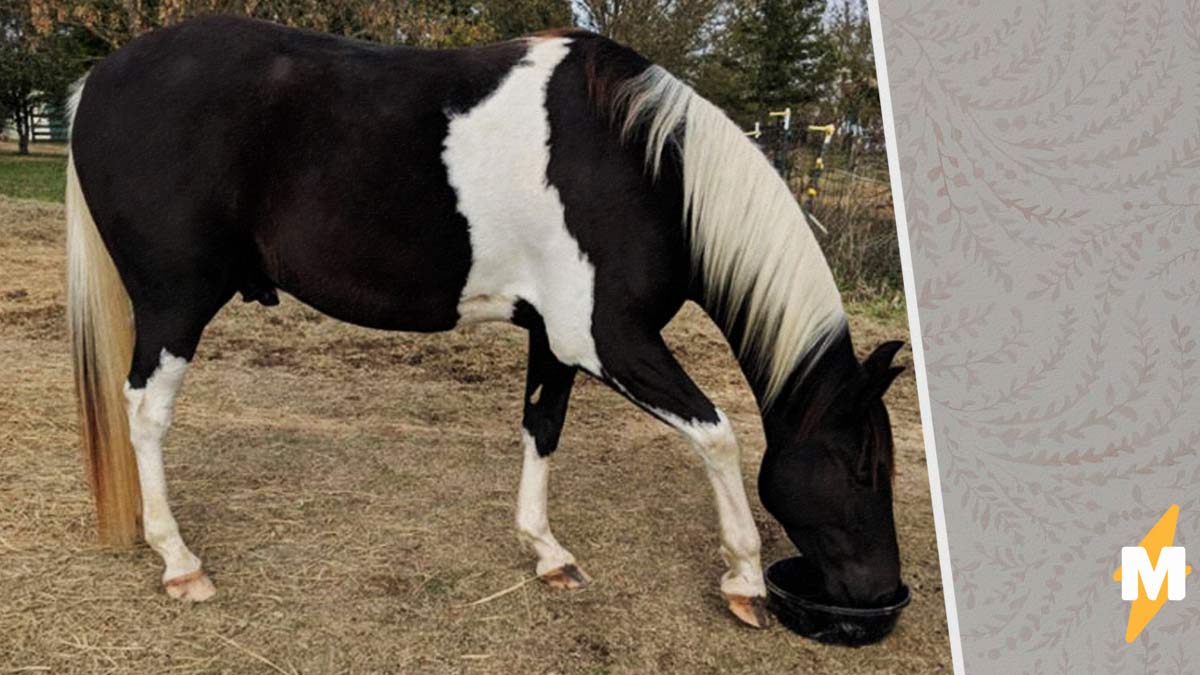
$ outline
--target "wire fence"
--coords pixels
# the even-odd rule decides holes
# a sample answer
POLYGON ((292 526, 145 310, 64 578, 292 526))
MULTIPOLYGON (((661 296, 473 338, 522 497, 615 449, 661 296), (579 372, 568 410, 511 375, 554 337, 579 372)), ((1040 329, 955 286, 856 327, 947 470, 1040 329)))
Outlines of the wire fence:
POLYGON ((846 126, 797 124, 789 120, 759 127, 755 140, 788 183, 813 220, 815 233, 843 291, 854 298, 902 297, 903 286, 892 198, 888 176, 887 159, 882 134, 846 126))

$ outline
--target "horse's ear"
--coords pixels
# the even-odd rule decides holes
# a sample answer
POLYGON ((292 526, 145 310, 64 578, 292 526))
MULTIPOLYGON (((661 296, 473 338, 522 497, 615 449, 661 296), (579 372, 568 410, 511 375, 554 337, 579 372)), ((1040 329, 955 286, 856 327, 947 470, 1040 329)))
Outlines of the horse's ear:
POLYGON ((871 374, 864 392, 864 401, 870 401, 881 399, 898 375, 906 369, 902 366, 889 366, 881 373, 871 374))
POLYGON ((893 366, 892 362, 896 354, 904 343, 900 341, 889 341, 879 345, 862 363, 867 380, 862 392, 862 401, 867 402, 880 399, 904 368, 900 366, 893 366))
POLYGON ((878 346, 863 362, 863 367, 868 377, 873 381, 888 371, 896 354, 905 344, 901 341, 888 341, 878 346))

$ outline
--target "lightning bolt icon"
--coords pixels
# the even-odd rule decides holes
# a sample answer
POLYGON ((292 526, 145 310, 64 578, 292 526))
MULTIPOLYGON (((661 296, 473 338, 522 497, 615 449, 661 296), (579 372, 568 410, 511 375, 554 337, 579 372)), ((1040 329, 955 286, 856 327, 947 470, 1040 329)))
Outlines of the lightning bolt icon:
MULTIPOLYGON (((1163 606, 1168 598, 1165 588, 1160 588, 1154 601, 1149 599, 1143 579, 1139 579, 1139 589, 1138 598, 1131 603, 1125 639, 1127 643, 1132 643, 1163 606)), ((1178 505, 1172 505, 1155 525, 1149 531, 1139 545, 1145 549, 1152 565, 1157 566, 1162 548, 1173 546, 1174 538, 1180 509, 1178 505)), ((1119 567, 1113 575, 1114 581, 1122 581, 1122 571, 1119 567)), ((1190 574, 1193 569, 1188 565, 1185 569, 1185 575, 1190 574)), ((1164 577, 1163 586, 1167 583, 1164 577)))

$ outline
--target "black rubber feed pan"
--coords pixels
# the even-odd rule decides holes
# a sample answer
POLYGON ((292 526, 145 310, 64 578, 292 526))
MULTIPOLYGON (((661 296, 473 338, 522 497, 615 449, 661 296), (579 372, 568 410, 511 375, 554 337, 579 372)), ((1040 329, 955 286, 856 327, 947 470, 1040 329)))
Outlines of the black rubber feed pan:
POLYGON ((911 601, 911 593, 907 586, 901 585, 891 603, 879 608, 854 608, 833 606, 822 602, 817 581, 820 575, 803 556, 781 559, 769 566, 765 575, 769 598, 769 607, 785 627, 798 634, 825 643, 849 646, 861 646, 878 642, 892 632, 904 607, 911 601))

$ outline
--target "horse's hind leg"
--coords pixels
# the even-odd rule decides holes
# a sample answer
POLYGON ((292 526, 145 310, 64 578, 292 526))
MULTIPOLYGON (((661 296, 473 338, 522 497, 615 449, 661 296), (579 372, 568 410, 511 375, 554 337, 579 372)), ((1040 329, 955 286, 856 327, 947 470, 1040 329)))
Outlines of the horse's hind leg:
POLYGON ((530 340, 522 431, 524 456, 516 517, 518 536, 538 555, 537 574, 551 587, 567 589, 579 588, 588 584, 588 577, 576 564, 574 556, 559 544, 550 529, 547 510, 549 455, 556 449, 577 369, 560 363, 551 352, 544 329, 539 326, 530 327, 530 340))
POLYGON ((765 606, 766 591, 760 563, 760 538, 749 507, 740 466, 740 452, 732 429, 726 417, 693 382, 659 336, 630 332, 617 336, 600 355, 606 381, 633 402, 680 432, 691 444, 703 462, 715 496, 720 528, 721 554, 728 566, 720 584, 731 611, 742 621, 757 628, 771 624, 765 606))
POLYGON ((215 592, 215 588, 203 570, 200 559, 191 552, 182 539, 168 502, 163 461, 163 441, 171 421, 175 400, 189 362, 193 356, 204 326, 212 314, 179 307, 159 307, 135 300, 134 308, 137 333, 131 370, 125 390, 131 439, 135 452, 139 473, 143 507, 143 532, 147 544, 163 558, 165 569, 162 577, 166 592, 173 598, 195 601, 208 600, 215 592))

